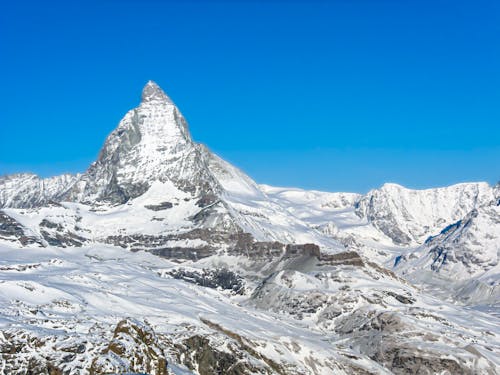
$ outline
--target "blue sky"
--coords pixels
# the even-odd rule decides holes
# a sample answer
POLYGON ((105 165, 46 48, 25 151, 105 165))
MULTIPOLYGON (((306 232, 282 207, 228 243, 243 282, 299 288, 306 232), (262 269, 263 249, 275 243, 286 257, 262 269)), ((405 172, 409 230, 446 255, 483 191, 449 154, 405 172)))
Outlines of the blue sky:
POLYGON ((77 2, 4 2, 0 16, 0 174, 29 171, 45 176, 84 170, 95 158, 107 134, 114 129, 125 112, 139 103, 142 86, 150 79, 155 80, 177 104, 189 122, 193 137, 262 183, 337 191, 366 191, 387 182, 397 182, 417 189, 474 180, 499 181, 500 173, 500 1, 406 1, 394 0, 284 1, 105 1, 77 2))

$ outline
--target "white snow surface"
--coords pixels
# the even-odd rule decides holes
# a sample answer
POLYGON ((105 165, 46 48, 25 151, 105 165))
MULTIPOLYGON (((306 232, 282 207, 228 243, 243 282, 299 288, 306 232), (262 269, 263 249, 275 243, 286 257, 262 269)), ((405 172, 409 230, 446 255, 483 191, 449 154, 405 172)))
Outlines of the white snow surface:
MULTIPOLYGON (((16 328, 40 336, 56 334, 63 342, 69 338, 96 342, 95 327, 111 327, 125 317, 149 322, 157 334, 180 338, 187 333, 210 334, 212 328, 206 325, 208 321, 259 345, 254 348, 278 363, 294 364, 301 373, 314 374, 347 373, 335 364, 343 362, 348 355, 357 366, 380 374, 389 372, 354 347, 346 345, 346 336, 336 332, 330 321, 322 318, 329 308, 297 318, 296 309, 288 310, 287 301, 302 294, 308 298, 338 298, 345 293, 342 285, 348 285, 351 290, 350 304, 343 303, 339 306, 346 311, 335 324, 343 326, 352 314, 359 314, 367 308, 376 311, 390 311, 409 320, 405 323, 435 335, 438 341, 448 340, 461 347, 472 345, 483 359, 471 364, 476 371, 491 371, 491 362, 500 365, 497 354, 500 347, 499 319, 476 311, 473 316, 451 304, 442 303, 391 277, 345 269, 322 281, 313 272, 284 270, 277 272, 269 282, 274 288, 269 290, 272 306, 267 306, 265 301, 254 303, 249 296, 233 296, 222 291, 206 288, 164 276, 166 271, 180 265, 144 252, 133 253, 126 250, 109 246, 96 246, 80 248, 16 248, 0 245, 0 330, 16 328), (413 295, 417 302, 409 309, 388 295, 383 302, 369 303, 359 296, 364 295, 375 299, 388 292, 413 295), (283 313, 272 313, 282 305, 283 313), (446 326, 447 333, 440 332, 446 326)), ((217 256, 199 263, 187 263, 182 266, 193 269, 224 264, 243 274, 252 261, 244 258, 217 256)), ((435 350, 442 351, 452 358, 469 361, 463 354, 455 354, 444 346, 436 346, 435 350)), ((353 340, 360 345, 365 341, 353 340)), ((423 348, 430 344, 422 342, 423 348)), ((66 368, 71 371, 71 362, 66 368)), ((175 361, 170 359, 175 368, 175 361)))

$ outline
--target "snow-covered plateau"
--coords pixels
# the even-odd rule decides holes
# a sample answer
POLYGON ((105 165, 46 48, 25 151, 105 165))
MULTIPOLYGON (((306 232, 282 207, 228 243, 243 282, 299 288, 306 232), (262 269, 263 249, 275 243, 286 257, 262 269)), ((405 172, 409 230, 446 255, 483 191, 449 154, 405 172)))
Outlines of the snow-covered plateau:
POLYGON ((173 101, 151 80, 144 88, 140 105, 127 113, 105 142, 96 161, 83 173, 45 179, 31 174, 18 174, 0 177, 0 374, 152 374, 500 374, 500 187, 480 182, 416 191, 391 183, 364 194, 323 192, 261 185, 192 139, 185 119, 173 101))

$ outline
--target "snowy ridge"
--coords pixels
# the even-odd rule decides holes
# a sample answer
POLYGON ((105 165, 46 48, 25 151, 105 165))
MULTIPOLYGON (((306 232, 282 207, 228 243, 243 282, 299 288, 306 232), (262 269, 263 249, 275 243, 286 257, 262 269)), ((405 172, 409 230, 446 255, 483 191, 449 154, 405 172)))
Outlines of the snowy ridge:
POLYGON ((231 213, 244 231, 250 233, 259 241, 280 241, 286 243, 315 243, 327 249, 342 250, 342 246, 322 234, 311 229, 303 220, 274 202, 266 195, 265 190, 242 172, 216 155, 207 152, 208 165, 211 172, 221 186, 222 198, 229 208, 231 213))
POLYGON ((500 302, 500 207, 494 201, 492 204, 476 208, 458 221, 444 228, 439 235, 429 238, 424 245, 414 251, 404 253, 397 260, 396 269, 402 274, 415 281, 444 286, 445 290, 451 291, 453 298, 471 304, 487 303, 494 304, 500 302))
POLYGON ((19 174, 0 176, 0 208, 6 207, 21 208, 28 208, 38 206, 45 205, 53 201, 59 200, 61 195, 67 191, 81 176, 67 174, 49 178, 41 178, 34 174, 23 173, 19 174))
POLYGON ((460 219, 474 209, 492 201, 494 197, 492 188, 486 183, 463 183, 447 187, 421 190, 411 190, 396 184, 385 184, 379 189, 370 191, 357 205, 357 212, 361 217, 365 217, 378 229, 393 239, 395 244, 410 245, 421 244, 428 236, 437 234, 447 225, 460 219))

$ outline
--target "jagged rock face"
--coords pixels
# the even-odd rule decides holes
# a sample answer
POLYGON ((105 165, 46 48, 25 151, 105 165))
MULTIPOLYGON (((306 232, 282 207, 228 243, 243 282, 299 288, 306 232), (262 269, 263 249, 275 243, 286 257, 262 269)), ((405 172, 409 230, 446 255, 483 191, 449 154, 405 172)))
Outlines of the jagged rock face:
POLYGON ((155 332, 147 323, 130 318, 121 320, 116 326, 109 343, 105 344, 102 339, 109 334, 104 329, 100 330, 95 329, 90 340, 75 333, 71 334, 60 332, 58 337, 43 335, 15 330, 0 333, 0 358, 2 362, 0 369, 1 374, 22 374, 51 375, 74 374, 99 375, 125 373, 140 373, 154 375, 167 375, 167 362, 164 351, 165 344, 161 343, 155 332))
POLYGON ((180 268, 160 274, 163 276, 167 275, 177 279, 205 287, 222 290, 226 290, 235 294, 244 294, 244 282, 243 278, 226 268, 194 270, 189 270, 180 268))
POLYGON ((66 174, 64 175, 43 179, 33 174, 24 173, 0 177, 0 208, 10 207, 11 208, 30 208, 49 204, 52 201, 57 201, 61 195, 65 192, 78 180, 79 176, 66 174))
MULTIPOLYGON (((236 340, 232 340, 223 351, 218 347, 216 343, 211 342, 210 338, 199 335, 195 335, 183 340, 182 343, 176 345, 176 351, 179 353, 178 358, 179 362, 183 362, 187 367, 195 373, 202 375, 223 374, 233 375, 274 374, 286 374, 285 370, 281 368, 278 364, 275 364, 268 359, 259 355, 248 347, 246 347, 236 340)), ((296 372, 288 371, 290 375, 296 372)), ((215 336, 212 333, 211 337, 215 336)))
POLYGON ((494 198, 493 189, 486 183, 466 183, 454 185, 449 187, 423 190, 411 190, 395 184, 385 184, 382 188, 371 191, 357 203, 356 212, 359 216, 364 217, 378 229, 392 239, 395 244, 402 245, 410 245, 421 244, 428 236, 437 234, 446 226, 460 219, 476 208, 490 203, 494 198))
POLYGON ((41 228, 40 233, 49 246, 64 247, 80 247, 86 242, 85 238, 66 230, 63 225, 56 223, 50 221, 46 219, 43 219, 39 226, 41 228))
POLYGON ((96 357, 92 363, 89 373, 92 375, 101 375, 113 373, 146 373, 152 375, 167 375, 167 363, 163 350, 155 333, 152 328, 145 324, 136 320, 126 319, 119 322, 115 329, 112 340, 104 351, 103 355, 96 357))
POLYGON ((190 192, 194 196, 213 193, 217 185, 207 168, 198 146, 193 142, 187 128, 187 123, 178 109, 162 90, 153 82, 149 81, 143 91, 141 105, 127 113, 116 129, 108 137, 97 159, 63 199, 84 202, 105 201, 114 204, 121 204, 146 192, 153 181, 172 181, 176 187, 183 191, 190 192))
POLYGON ((498 265, 500 256, 500 208, 495 205, 474 210, 457 222, 444 229, 438 236, 430 238, 425 245, 433 262, 428 266, 433 270, 454 279, 466 279, 488 271, 498 265))
MULTIPOLYGON (((381 312, 374 310, 358 309, 350 316, 340 320, 335 329, 340 333, 350 337, 353 344, 370 357, 390 370, 394 374, 474 374, 479 373, 494 374, 495 370, 493 364, 486 369, 479 370, 471 362, 485 359, 471 346, 460 347, 458 344, 452 355, 444 355, 443 350, 435 333, 421 326, 419 331, 415 330, 414 322, 409 319, 420 314, 425 315, 416 308, 409 311, 408 317, 394 312, 381 312)), ((446 327, 447 321, 438 316, 427 316, 431 320, 442 320, 446 327)))
POLYGON ((32 234, 28 229, 24 227, 18 222, 13 218, 8 215, 4 212, 0 210, 0 240, 2 240, 16 243, 17 242, 23 246, 34 244, 41 245, 41 240, 32 234))
POLYGON ((500 284, 498 275, 500 274, 500 208, 494 200, 490 205, 486 205, 473 210, 461 219, 443 229, 440 234, 429 238, 424 245, 413 252, 399 258, 395 268, 406 277, 420 281, 430 277, 434 274, 440 278, 455 283, 456 287, 452 292, 453 298, 469 303, 496 303, 500 297, 500 284))

